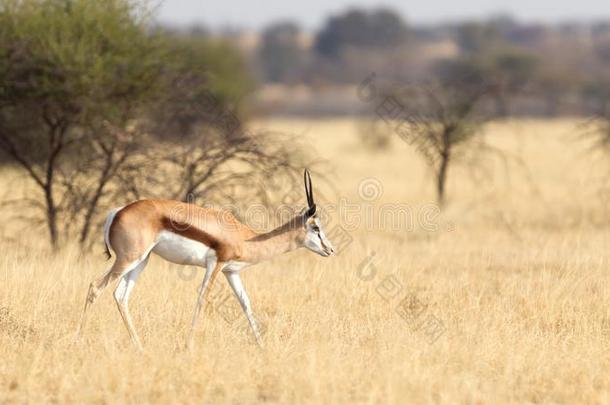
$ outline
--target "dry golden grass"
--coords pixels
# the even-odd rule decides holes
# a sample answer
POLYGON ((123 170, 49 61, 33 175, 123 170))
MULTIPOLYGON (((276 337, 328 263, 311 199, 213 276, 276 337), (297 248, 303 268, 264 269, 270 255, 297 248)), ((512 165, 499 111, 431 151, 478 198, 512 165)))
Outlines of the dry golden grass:
MULTIPOLYGON (((259 350, 240 326, 242 317, 229 324, 218 309, 206 312, 192 353, 183 349, 201 271, 196 276, 154 257, 135 290, 129 305, 146 350, 140 355, 131 345, 108 288, 94 306, 82 341, 72 342, 89 281, 109 266, 98 253, 82 257, 72 246, 55 255, 33 246, 45 236, 25 230, 4 247, 0 261, 0 403, 86 402, 123 403, 155 402, 268 403, 610 403, 610 299, 607 249, 609 241, 604 161, 583 153, 583 145, 575 140, 574 121, 501 122, 487 127, 488 140, 500 149, 523 157, 525 168, 509 161, 507 171, 499 159, 484 160, 485 169, 471 173, 465 168, 452 168, 449 187, 450 204, 438 219, 438 232, 419 229, 396 231, 363 227, 352 232, 353 242, 336 258, 324 259, 301 250, 245 271, 244 280, 257 315, 266 326, 265 349, 259 350), (402 298, 411 296, 442 322, 447 331, 431 345, 425 330, 416 330, 396 312, 402 298), (380 283, 389 277, 403 285, 397 297, 384 299, 377 293, 380 283), (363 280, 361 264, 374 251, 374 277, 363 280)), ((339 195, 354 203, 363 203, 357 189, 364 178, 375 178, 383 186, 383 195, 372 203, 373 211, 385 203, 405 203, 417 210, 434 200, 422 161, 397 140, 387 152, 369 153, 359 144, 353 121, 326 121, 276 121, 259 124, 306 135, 320 155, 330 160, 337 171, 333 179, 339 195)))

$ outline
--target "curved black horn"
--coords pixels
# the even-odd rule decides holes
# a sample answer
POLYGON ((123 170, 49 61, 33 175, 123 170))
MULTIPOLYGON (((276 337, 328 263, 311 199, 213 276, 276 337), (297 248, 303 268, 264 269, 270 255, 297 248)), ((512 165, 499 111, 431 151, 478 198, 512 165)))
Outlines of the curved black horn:
POLYGON ((305 214, 306 217, 310 217, 315 214, 316 210, 316 205, 314 201, 312 185, 311 177, 309 171, 305 168, 304 175, 304 179, 305 189, 308 205, 309 207, 305 214))
POLYGON ((310 173, 307 169, 305 169, 304 174, 304 182, 306 195, 308 204, 310 208, 315 205, 313 196, 312 183, 310 173))

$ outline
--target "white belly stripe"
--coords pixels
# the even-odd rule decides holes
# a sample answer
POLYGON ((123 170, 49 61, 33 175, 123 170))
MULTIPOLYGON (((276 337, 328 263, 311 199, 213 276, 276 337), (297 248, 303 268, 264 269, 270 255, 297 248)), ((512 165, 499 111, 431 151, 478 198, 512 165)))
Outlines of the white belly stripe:
POLYGON ((208 246, 200 242, 181 236, 169 231, 162 230, 159 234, 156 245, 152 251, 166 260, 177 264, 205 266, 206 256, 211 250, 208 246))
MULTIPOLYGON (((214 250, 202 243, 176 234, 169 231, 162 230, 159 235, 152 251, 166 260, 177 264, 188 265, 205 266, 207 257, 211 254, 215 254, 214 250)), ((238 261, 229 261, 223 266, 222 271, 227 272, 238 272, 249 266, 250 263, 238 261)))

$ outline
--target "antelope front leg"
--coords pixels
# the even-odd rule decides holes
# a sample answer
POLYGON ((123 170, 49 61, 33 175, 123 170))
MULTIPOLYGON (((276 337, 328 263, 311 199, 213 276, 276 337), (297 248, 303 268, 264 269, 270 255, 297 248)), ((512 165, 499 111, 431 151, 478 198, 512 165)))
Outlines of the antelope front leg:
POLYGON ((218 261, 215 255, 208 257, 206 264, 206 270, 202 284, 199 293, 198 298, 193 315, 191 328, 186 343, 188 349, 192 349, 192 343, 197 320, 207 295, 206 293, 209 289, 209 285, 213 282, 218 272, 222 266, 222 263, 218 261))
POLYGON ((250 301, 244 287, 238 272, 224 272, 224 273, 240 304, 247 318, 257 343, 259 347, 262 347, 262 342, 261 337, 256 320, 252 312, 250 301))

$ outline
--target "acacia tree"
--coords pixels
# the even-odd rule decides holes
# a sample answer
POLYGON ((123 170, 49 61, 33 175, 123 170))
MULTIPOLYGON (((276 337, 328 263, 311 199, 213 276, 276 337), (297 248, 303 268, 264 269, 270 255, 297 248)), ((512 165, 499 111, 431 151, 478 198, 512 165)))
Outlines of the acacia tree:
MULTIPOLYGON (((24 1, 2 0, 0 4, 0 148, 15 162, 22 167, 41 192, 51 244, 57 245, 59 237, 59 217, 63 208, 65 186, 78 168, 74 161, 87 154, 98 144, 106 142, 101 139, 105 134, 94 130, 103 119, 123 126, 155 89, 155 79, 158 74, 159 49, 155 38, 145 32, 142 22, 137 16, 142 14, 136 3, 119 0, 104 0, 93 2, 85 0, 36 0, 24 1)), ((112 171, 105 167, 106 175, 112 171)), ((102 181, 102 191, 106 181, 102 181)))
MULTIPOLYGON (((251 84, 240 56, 226 44, 197 37, 179 37, 159 31, 152 33, 147 26, 147 9, 135 0, 102 0, 94 2, 86 0, 0 0, 0 157, 20 167, 36 186, 38 192, 27 199, 43 210, 51 244, 55 246, 69 235, 86 244, 106 207, 123 204, 136 193, 125 193, 137 182, 140 195, 152 195, 156 183, 149 174, 133 168, 150 167, 151 160, 161 156, 146 145, 163 144, 165 156, 171 156, 179 145, 193 151, 202 149, 192 145, 208 145, 209 133, 201 129, 208 127, 218 128, 227 143, 241 131, 237 108, 230 106, 232 100, 238 99, 251 84), (137 174, 142 175, 141 179, 132 178, 137 174)), ((174 171, 169 184, 182 184, 186 171, 174 171)), ((160 196, 167 198, 175 197, 170 189, 160 196)), ((253 143, 242 143, 241 151, 253 143)), ((236 158, 232 153, 227 161, 236 158)))
POLYGON ((398 96, 405 107, 404 122, 399 128, 399 135, 408 142, 416 147, 417 152, 421 154, 432 169, 436 186, 437 200, 440 206, 445 203, 446 187, 449 169, 460 149, 481 134, 481 127, 487 117, 481 112, 480 105, 492 87, 483 80, 482 73, 478 66, 464 60, 459 60, 445 63, 439 68, 438 79, 402 89, 398 96))

